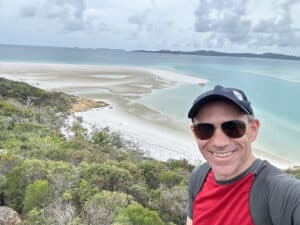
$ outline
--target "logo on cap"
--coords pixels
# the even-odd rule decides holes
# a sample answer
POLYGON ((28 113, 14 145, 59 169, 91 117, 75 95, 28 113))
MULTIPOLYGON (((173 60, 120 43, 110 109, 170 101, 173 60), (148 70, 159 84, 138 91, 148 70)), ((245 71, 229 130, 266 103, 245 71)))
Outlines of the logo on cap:
POLYGON ((235 97, 241 101, 245 100, 243 99, 243 95, 239 92, 235 90, 233 90, 233 95, 234 93, 235 97))

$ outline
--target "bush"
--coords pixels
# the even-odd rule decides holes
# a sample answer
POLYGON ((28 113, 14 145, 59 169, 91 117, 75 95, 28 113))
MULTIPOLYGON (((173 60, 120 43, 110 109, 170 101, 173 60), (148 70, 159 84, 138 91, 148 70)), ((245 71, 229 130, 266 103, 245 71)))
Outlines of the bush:
POLYGON ((151 208, 152 208, 158 211, 160 215, 163 220, 169 222, 173 222, 176 224, 181 225, 185 224, 186 218, 186 206, 187 198, 188 194, 187 187, 182 187, 174 186, 176 187, 161 190, 160 194, 151 204, 151 208))
POLYGON ((97 224, 106 225, 111 225, 114 217, 120 210, 126 207, 131 203, 133 203, 133 198, 130 196, 123 193, 104 191, 96 194, 88 199, 85 203, 83 209, 83 217, 85 224, 94 225, 99 225, 97 224))
POLYGON ((48 195, 49 191, 49 185, 47 180, 38 180, 33 183, 34 184, 30 184, 26 187, 26 191, 24 201, 24 210, 28 212, 34 208, 40 208, 43 204, 48 195))
POLYGON ((97 187, 101 190, 102 189, 108 190, 111 191, 121 191, 125 192, 128 188, 128 186, 132 184, 133 180, 128 170, 120 168, 117 167, 112 165, 106 164, 96 164, 92 163, 90 164, 86 163, 82 163, 80 171, 81 171, 81 177, 87 181, 89 181, 89 185, 97 187))
POLYGON ((146 185, 142 184, 135 184, 131 186, 130 185, 128 192, 130 194, 134 197, 136 201, 144 206, 147 206, 150 198, 146 185))
POLYGON ((295 168, 297 169, 288 169, 286 172, 293 175, 294 176, 298 179, 300 179, 300 168, 295 168))
POLYGON ((102 131, 95 132, 92 137, 93 142, 98 145, 104 145, 109 143, 110 141, 110 137, 107 131, 106 130, 102 130, 102 131))
POLYGON ((129 224, 132 225, 163 225, 163 223, 157 212, 153 211, 152 211, 137 204, 133 204, 135 205, 130 205, 126 208, 120 211, 119 213, 114 220, 113 225, 129 224))
POLYGON ((26 214, 26 217, 22 224, 27 225, 46 225, 46 221, 43 215, 44 211, 45 210, 41 209, 34 208, 26 214))
POLYGON ((170 188, 171 187, 178 185, 182 179, 182 177, 175 172, 171 171, 164 171, 162 172, 161 172, 159 176, 160 182, 170 188))
POLYGON ((13 105, 5 101, 0 101, 0 115, 9 116, 11 116, 19 112, 19 110, 13 105))
POLYGON ((159 187, 160 183, 159 176, 160 172, 164 169, 163 165, 159 162, 154 161, 152 162, 147 162, 140 165, 141 174, 145 180, 146 183, 150 189, 155 189, 159 187))
POLYGON ((167 164, 170 170, 178 169, 179 168, 188 170, 190 173, 194 168, 196 166, 194 166, 190 164, 189 164, 188 160, 184 159, 177 160, 171 159, 167 161, 167 164))

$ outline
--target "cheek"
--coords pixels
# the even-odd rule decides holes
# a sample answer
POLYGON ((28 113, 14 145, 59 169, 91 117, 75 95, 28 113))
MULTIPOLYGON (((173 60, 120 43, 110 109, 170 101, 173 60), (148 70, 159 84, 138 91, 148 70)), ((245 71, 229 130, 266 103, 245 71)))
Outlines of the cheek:
POLYGON ((208 154, 208 150, 212 148, 211 146, 210 148, 209 141, 201 141, 197 140, 197 142, 198 148, 200 152, 204 157, 205 159, 207 154, 208 154))
POLYGON ((202 141, 198 139, 196 141, 199 148, 200 149, 206 148, 205 147, 208 142, 209 141, 202 141))
POLYGON ((249 130, 247 134, 247 140, 250 142, 252 142, 256 139, 257 133, 251 130, 249 130))

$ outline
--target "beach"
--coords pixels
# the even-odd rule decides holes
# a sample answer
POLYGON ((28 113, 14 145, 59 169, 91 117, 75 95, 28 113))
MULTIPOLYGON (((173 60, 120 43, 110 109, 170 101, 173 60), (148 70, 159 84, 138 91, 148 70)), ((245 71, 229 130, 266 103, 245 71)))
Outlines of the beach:
MULTIPOLYGON (((52 91, 61 91, 65 93, 92 100, 105 102, 106 104, 100 107, 92 108, 86 111, 75 110, 73 115, 82 117, 83 125, 90 130, 94 128, 101 129, 106 127, 115 132, 119 132, 124 138, 133 142, 148 156, 159 160, 178 159, 186 159, 191 163, 196 165, 204 161, 200 154, 196 143, 193 139, 189 126, 186 122, 175 119, 136 101, 134 101, 155 91, 173 87, 178 85, 189 84, 205 85, 208 80, 170 71, 139 67, 115 66, 107 66, 59 64, 25 63, 8 63, 0 62, 0 77, 25 82, 40 88, 52 91)), ((278 156, 268 153, 260 149, 254 149, 255 155, 268 160, 280 168, 287 168, 293 166, 289 161, 278 156)))

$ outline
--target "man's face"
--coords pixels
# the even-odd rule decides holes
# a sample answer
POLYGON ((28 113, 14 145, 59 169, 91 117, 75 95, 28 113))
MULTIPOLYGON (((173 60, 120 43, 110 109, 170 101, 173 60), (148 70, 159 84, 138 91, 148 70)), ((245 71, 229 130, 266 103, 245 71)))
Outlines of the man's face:
POLYGON ((215 128, 213 136, 206 140, 201 140, 197 138, 194 132, 193 132, 199 148, 204 158, 208 161, 217 180, 227 180, 236 177, 250 166, 254 160, 251 150, 251 144, 256 138, 259 126, 259 121, 256 119, 250 123, 247 116, 242 113, 238 108, 230 103, 222 101, 207 102, 204 106, 203 105, 196 116, 193 120, 193 124, 202 123, 207 123, 212 124, 215 128), (230 138, 222 131, 221 124, 224 122, 232 120, 242 120, 246 125, 246 132, 242 137, 236 138, 230 138))

